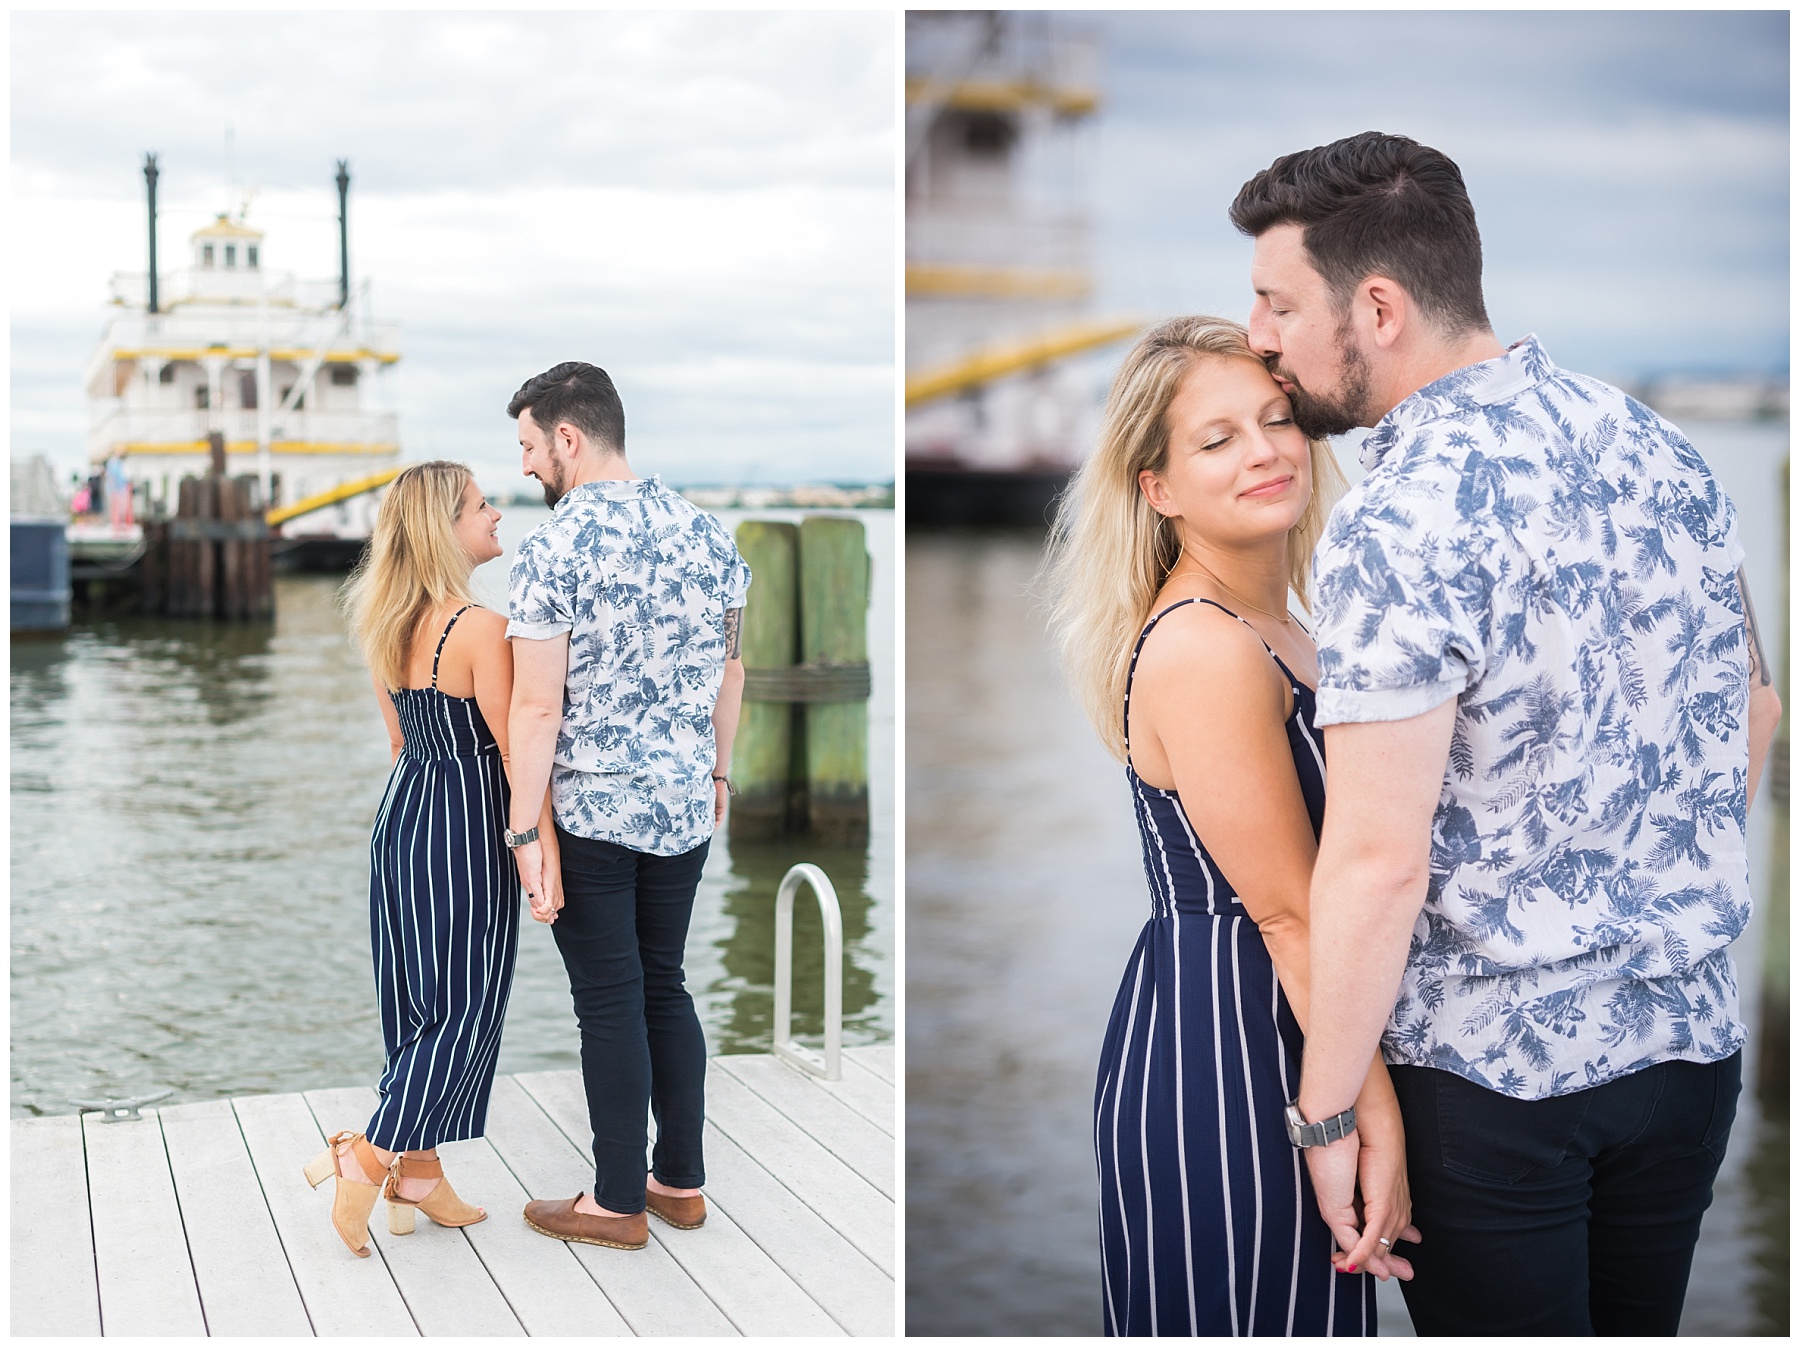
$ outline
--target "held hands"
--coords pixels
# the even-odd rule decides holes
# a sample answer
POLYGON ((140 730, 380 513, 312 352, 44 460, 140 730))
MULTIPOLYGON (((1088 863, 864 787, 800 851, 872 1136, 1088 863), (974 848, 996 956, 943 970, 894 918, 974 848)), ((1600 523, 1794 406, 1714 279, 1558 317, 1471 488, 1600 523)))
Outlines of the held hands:
POLYGON ((714 812, 714 828, 723 826, 727 811, 728 802, 731 791, 728 781, 723 777, 714 777, 713 782, 715 791, 714 812))
POLYGON ((529 901, 533 918, 543 924, 552 924, 564 902, 560 877, 560 856, 540 840, 524 844, 512 850, 523 891, 529 901))
POLYGON ((1379 1113, 1369 1118, 1359 1117, 1355 1133, 1331 1145, 1307 1148, 1304 1152, 1319 1208, 1340 1250, 1332 1255, 1333 1266, 1343 1272, 1369 1271, 1385 1282, 1390 1275, 1411 1281, 1414 1272, 1408 1260, 1392 1251, 1392 1243, 1402 1239, 1417 1243, 1421 1235, 1411 1223, 1410 1198, 1406 1180, 1404 1138, 1397 1113, 1391 1119, 1379 1113), (1387 1247, 1378 1242, 1382 1237, 1391 1242, 1387 1247))

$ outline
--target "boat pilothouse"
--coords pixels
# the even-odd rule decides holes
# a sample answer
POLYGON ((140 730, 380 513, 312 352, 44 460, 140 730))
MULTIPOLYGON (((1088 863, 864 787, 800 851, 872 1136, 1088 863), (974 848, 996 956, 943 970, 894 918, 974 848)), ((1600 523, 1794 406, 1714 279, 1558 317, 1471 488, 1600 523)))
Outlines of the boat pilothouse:
MULTIPOLYGON (((384 373, 399 360, 398 325, 370 318, 366 282, 353 294, 348 282, 347 235, 340 212, 341 274, 333 280, 309 280, 269 269, 263 233, 239 214, 224 213, 191 234, 186 268, 159 272, 155 266, 155 176, 153 159, 145 167, 151 195, 151 271, 113 275, 110 294, 115 310, 85 371, 90 414, 87 454, 91 464, 122 466, 140 513, 172 514, 180 480, 208 471, 212 434, 223 436, 228 476, 254 475, 271 525, 285 524, 286 548, 299 563, 345 563, 369 536, 376 500, 372 489, 395 475, 400 455, 397 413, 384 407, 384 373)), ((340 211, 349 178, 339 167, 340 211)))
POLYGON ((1039 522, 1090 442, 1098 412, 1092 372, 1071 366, 1071 358, 1136 333, 1134 319, 1095 316, 1093 230, 1086 190, 1086 129, 1100 106, 1098 44, 1050 12, 915 10, 906 15, 906 410, 905 433, 909 522, 1039 522))

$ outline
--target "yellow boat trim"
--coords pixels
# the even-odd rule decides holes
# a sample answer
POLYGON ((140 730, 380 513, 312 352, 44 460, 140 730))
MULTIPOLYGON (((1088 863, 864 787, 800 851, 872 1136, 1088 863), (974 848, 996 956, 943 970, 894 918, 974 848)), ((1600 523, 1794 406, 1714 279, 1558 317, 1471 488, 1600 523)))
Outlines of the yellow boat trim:
POLYGON ((1076 268, 1038 268, 909 263, 906 268, 906 291, 908 295, 931 296, 1068 299, 1085 298, 1092 292, 1092 278, 1086 271, 1076 268))
POLYGON ((1137 334, 1143 325, 1139 320, 1117 318, 1073 324, 1022 342, 987 348, 952 363, 909 375, 906 382, 906 404, 908 408, 984 385, 993 380, 1137 334))
MULTIPOLYGON (((198 361, 208 357, 231 359, 254 359, 260 354, 256 347, 198 346, 121 348, 112 353, 112 358, 119 361, 142 359, 148 357, 176 360, 198 361)), ((391 365, 401 358, 398 353, 374 351, 364 347, 343 350, 333 350, 326 356, 326 363, 343 363, 368 359, 391 365)), ((317 348, 270 348, 270 359, 298 363, 310 360, 317 348)))
POLYGON ((929 96, 935 100, 941 99, 944 106, 966 111, 1016 111, 1041 105, 1063 115, 1086 116, 1098 110, 1101 100, 1097 90, 1046 85, 1030 80, 1006 81, 963 81, 941 94, 942 85, 920 77, 909 77, 906 82, 906 96, 909 103, 924 101, 929 96))
MULTIPOLYGON (((399 453, 399 445, 391 443, 342 443, 277 440, 270 444, 271 453, 278 454, 370 456, 399 453)), ((175 442, 129 442, 111 447, 110 453, 123 457, 138 455, 207 455, 210 451, 209 441, 202 440, 175 442)), ((226 443, 227 454, 254 455, 258 453, 258 444, 251 439, 226 443)))
POLYGON ((266 523, 273 526, 379 488, 391 482, 403 469, 393 467, 304 498, 291 504, 270 510, 266 513, 266 523))

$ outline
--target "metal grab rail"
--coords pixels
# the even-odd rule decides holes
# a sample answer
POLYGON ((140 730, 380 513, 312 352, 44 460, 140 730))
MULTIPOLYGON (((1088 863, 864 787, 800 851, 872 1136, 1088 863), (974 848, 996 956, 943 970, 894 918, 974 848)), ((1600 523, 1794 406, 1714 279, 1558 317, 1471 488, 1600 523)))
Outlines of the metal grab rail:
POLYGON ((829 1081, 841 1080, 842 988, 843 935, 840 905, 831 881, 818 866, 801 862, 791 867, 780 884, 776 901, 774 1020, 772 1053, 803 1070, 829 1081), (824 936, 824 1057, 793 1041, 791 1034, 793 954, 793 910, 796 893, 803 882, 811 886, 819 906, 824 936))

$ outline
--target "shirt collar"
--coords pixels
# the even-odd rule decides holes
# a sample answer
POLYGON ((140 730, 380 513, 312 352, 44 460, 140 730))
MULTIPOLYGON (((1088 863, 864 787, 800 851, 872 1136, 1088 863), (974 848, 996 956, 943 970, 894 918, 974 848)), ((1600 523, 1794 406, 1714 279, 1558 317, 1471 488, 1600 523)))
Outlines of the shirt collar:
POLYGON ((1556 368, 1534 334, 1529 334, 1508 348, 1502 356, 1457 369, 1411 394, 1381 419, 1359 447, 1359 458, 1366 471, 1373 471, 1403 434, 1453 410, 1499 404, 1552 376, 1556 368))
POLYGON ((636 478, 627 480, 605 479, 585 483, 572 488, 558 501, 554 511, 560 511, 566 502, 573 501, 630 500, 661 493, 664 488, 659 475, 654 474, 646 478, 636 478))

